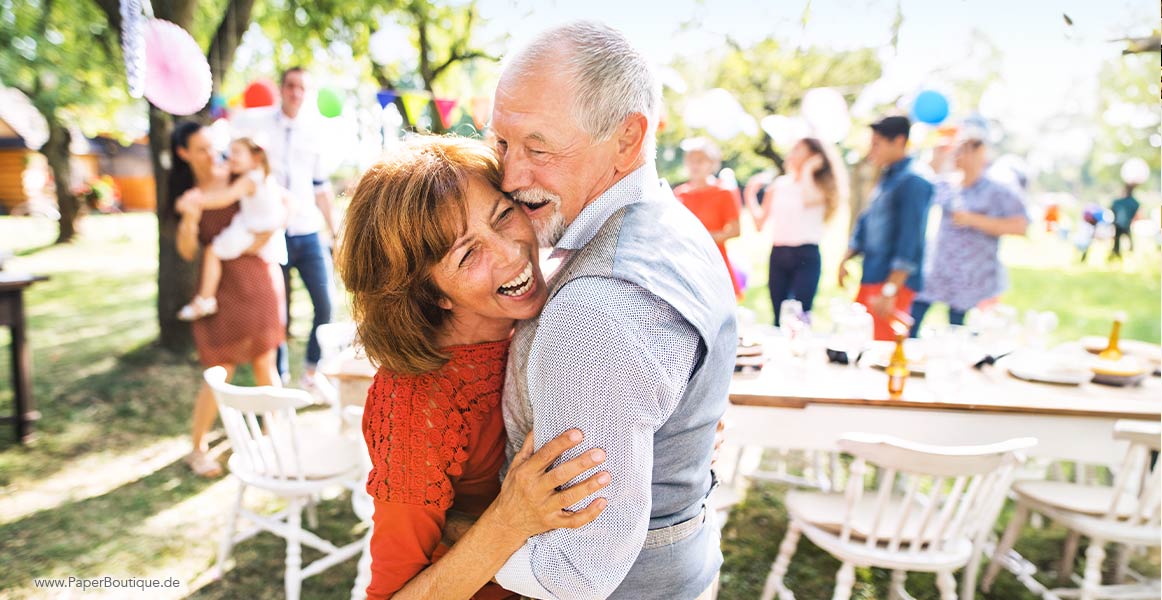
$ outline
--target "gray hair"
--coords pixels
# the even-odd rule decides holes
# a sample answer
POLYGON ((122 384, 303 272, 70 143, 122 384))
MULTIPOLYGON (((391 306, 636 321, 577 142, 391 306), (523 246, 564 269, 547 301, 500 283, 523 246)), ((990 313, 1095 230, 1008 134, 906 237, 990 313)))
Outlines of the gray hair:
POLYGON ((559 60, 559 67, 569 75, 575 89, 571 109, 574 121, 596 141, 607 141, 630 114, 639 113, 647 118, 647 127, 641 155, 650 163, 655 159, 656 135, 662 94, 661 85, 649 60, 619 31, 601 23, 589 21, 577 21, 544 31, 523 48, 507 58, 503 73, 524 74, 559 60))

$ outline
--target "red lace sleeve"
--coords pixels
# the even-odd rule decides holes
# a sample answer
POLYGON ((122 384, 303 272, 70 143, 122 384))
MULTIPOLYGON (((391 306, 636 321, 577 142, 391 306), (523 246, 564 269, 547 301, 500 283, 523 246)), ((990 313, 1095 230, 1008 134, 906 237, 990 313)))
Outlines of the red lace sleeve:
POLYGON ((430 374, 416 376, 392 374, 380 371, 369 390, 364 414, 363 431, 372 463, 367 487, 368 493, 381 502, 391 502, 433 507, 445 510, 451 506, 454 496, 450 475, 454 477, 467 456, 465 449, 467 441, 462 417, 453 407, 454 386, 446 377, 430 374))

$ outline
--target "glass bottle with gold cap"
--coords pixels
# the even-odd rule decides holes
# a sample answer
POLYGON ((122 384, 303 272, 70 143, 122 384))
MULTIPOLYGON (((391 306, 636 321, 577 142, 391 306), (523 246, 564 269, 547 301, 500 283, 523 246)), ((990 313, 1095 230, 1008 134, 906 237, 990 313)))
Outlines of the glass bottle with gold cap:
POLYGON ((1123 323, 1126 319, 1126 313, 1119 311, 1115 316, 1111 331, 1106 348, 1099 353, 1099 358, 1105 360, 1116 361, 1121 359, 1124 353, 1119 349, 1120 334, 1120 330, 1123 323))
POLYGON ((888 391, 890 398, 895 399, 902 397, 905 383, 910 373, 907 364, 905 349, 905 341, 907 337, 907 329, 902 327, 893 327, 896 344, 888 365, 885 371, 888 377, 888 391))

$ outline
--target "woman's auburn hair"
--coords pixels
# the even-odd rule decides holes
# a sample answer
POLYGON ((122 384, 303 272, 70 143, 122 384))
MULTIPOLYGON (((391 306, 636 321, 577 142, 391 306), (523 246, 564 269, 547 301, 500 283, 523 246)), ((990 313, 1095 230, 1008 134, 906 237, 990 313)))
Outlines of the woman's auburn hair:
POLYGON ((475 177, 499 189, 501 181, 500 167, 494 150, 482 142, 461 137, 425 135, 413 137, 392 150, 363 174, 354 189, 339 242, 337 265, 343 283, 352 296, 352 311, 359 339, 370 360, 396 373, 417 374, 438 370, 449 358, 437 345, 437 337, 451 313, 438 305, 444 296, 432 277, 432 268, 447 254, 465 225, 468 182, 475 177))

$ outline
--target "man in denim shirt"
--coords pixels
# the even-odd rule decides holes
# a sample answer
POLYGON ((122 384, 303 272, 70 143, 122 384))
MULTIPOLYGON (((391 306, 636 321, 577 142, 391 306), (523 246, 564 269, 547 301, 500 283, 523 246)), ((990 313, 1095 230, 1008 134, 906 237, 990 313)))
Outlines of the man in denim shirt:
POLYGON ((906 116, 888 116, 871 125, 872 141, 867 160, 883 171, 866 209, 859 216, 846 254, 839 267, 839 285, 843 287, 847 272, 846 266, 848 259, 863 254, 863 273, 856 301, 867 306, 875 321, 875 339, 880 340, 893 340, 892 321, 899 320, 910 326, 910 308, 916 293, 922 289, 922 270, 928 214, 935 187, 907 154, 908 137, 911 124, 906 116))

